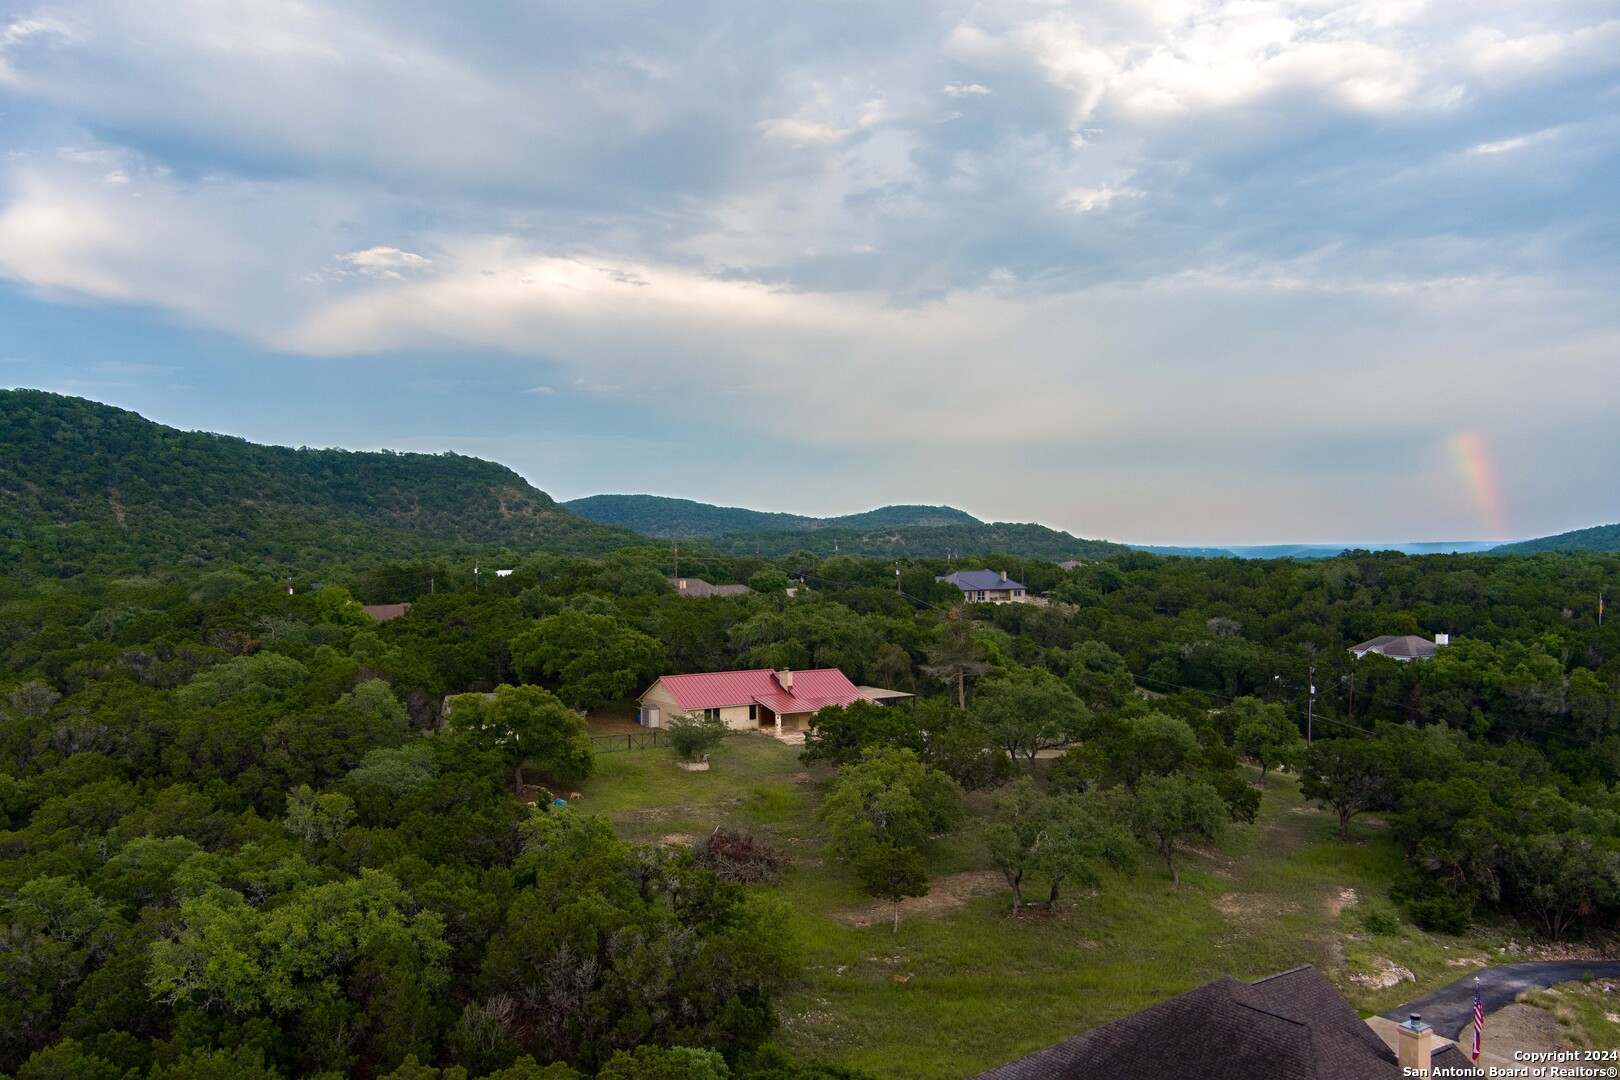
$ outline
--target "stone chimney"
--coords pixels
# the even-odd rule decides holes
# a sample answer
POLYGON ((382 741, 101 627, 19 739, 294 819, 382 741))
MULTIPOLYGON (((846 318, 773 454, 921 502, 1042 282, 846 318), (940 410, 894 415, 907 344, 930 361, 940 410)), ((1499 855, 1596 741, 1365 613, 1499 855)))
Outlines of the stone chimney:
POLYGON ((1397 1025, 1398 1039, 1398 1063, 1405 1076, 1430 1076, 1432 1047, 1432 1027, 1422 1021, 1419 1014, 1410 1014, 1407 1022, 1397 1025))
POLYGON ((999 575, 1001 582, 1005 583, 1008 579, 1007 573, 1003 569, 999 575))
POLYGON ((688 587, 688 579, 678 579, 678 591, 686 591, 688 587))
POLYGON ((1435 645, 1440 646, 1445 646, 1449 644, 1449 634, 1443 633, 1436 633, 1434 636, 1435 645))
POLYGON ((778 682, 785 691, 791 691, 793 683, 793 671, 784 669, 776 673, 776 678, 778 682))

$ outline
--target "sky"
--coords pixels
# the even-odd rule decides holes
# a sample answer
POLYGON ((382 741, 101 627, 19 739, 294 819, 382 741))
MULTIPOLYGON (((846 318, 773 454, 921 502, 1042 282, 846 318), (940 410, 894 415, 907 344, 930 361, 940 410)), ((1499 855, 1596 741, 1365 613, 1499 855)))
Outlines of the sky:
POLYGON ((823 516, 897 503, 949 503, 987 520, 1037 521, 1090 538, 1189 544, 1513 539, 1620 520, 1620 3, 1525 3, 914 0, 555 0, 551 2, 12 0, 0 9, 0 383, 84 395, 178 426, 281 444, 462 452, 504 462, 556 497, 641 492, 823 516))

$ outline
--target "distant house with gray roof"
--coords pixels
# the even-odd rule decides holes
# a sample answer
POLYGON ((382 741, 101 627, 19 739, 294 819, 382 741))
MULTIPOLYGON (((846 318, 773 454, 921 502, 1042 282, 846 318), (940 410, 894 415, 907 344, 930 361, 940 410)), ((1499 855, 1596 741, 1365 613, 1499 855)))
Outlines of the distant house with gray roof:
POLYGON ((972 570, 968 571, 958 571, 948 575, 936 577, 937 581, 949 583, 956 586, 962 591, 964 600, 968 602, 1011 603, 1032 603, 1027 587, 1023 584, 1010 578, 1005 571, 972 570))
POLYGON ((694 598, 726 597, 751 593, 755 591, 745 584, 715 585, 701 579, 690 577, 670 578, 670 583, 680 596, 694 598))
POLYGON ((1353 646, 1348 650, 1358 659, 1371 652, 1402 662, 1433 657, 1440 647, 1449 643, 1449 634, 1436 634, 1434 642, 1417 635, 1384 635, 1353 646))

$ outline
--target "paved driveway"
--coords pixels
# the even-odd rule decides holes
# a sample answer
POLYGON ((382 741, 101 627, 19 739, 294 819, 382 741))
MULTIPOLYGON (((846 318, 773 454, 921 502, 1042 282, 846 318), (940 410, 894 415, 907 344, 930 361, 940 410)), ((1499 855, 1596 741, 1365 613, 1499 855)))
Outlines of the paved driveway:
POLYGON ((1441 989, 1382 1014, 1386 1018, 1403 1023, 1411 1013, 1417 1013, 1441 1035, 1451 1038, 1472 1021, 1475 974, 1479 979, 1482 1001, 1487 1014, 1514 1002, 1520 993, 1582 978, 1589 973, 1595 978, 1620 978, 1620 961, 1546 961, 1517 963, 1495 966, 1464 977, 1441 989))

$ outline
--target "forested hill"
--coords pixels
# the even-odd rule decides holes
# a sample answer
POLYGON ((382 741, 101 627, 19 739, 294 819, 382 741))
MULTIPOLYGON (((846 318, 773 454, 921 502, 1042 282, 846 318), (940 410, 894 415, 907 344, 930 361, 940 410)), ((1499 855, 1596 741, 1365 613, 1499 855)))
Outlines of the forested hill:
POLYGON ((690 500, 648 495, 607 495, 588 496, 562 504, 570 511, 597 523, 626 527, 646 536, 683 539, 715 536, 739 532, 799 532, 838 527, 864 528, 980 524, 977 518, 949 506, 894 505, 842 517, 824 518, 713 505, 690 500))
POLYGON ((825 557, 836 554, 881 559, 910 558, 935 559, 992 554, 1053 561, 1076 560, 1093 561, 1130 551, 1126 546, 1106 541, 1080 538, 1036 524, 980 523, 964 525, 924 525, 864 528, 823 528, 808 532, 736 532, 708 539, 702 542, 723 553, 777 558, 801 550, 825 557))
POLYGON ((1500 546, 1492 549, 1492 554, 1530 554, 1549 551, 1589 551, 1612 552, 1620 551, 1620 524, 1609 524, 1500 546))
POLYGON ((582 520, 502 465, 458 455, 299 449, 259 445, 232 437, 168 428, 132 412, 77 398, 29 390, 0 391, 0 569, 65 574, 84 569, 146 568, 167 563, 254 562, 266 567, 306 565, 346 557, 414 557, 477 546, 586 552, 607 550, 637 541, 631 532, 582 520))

